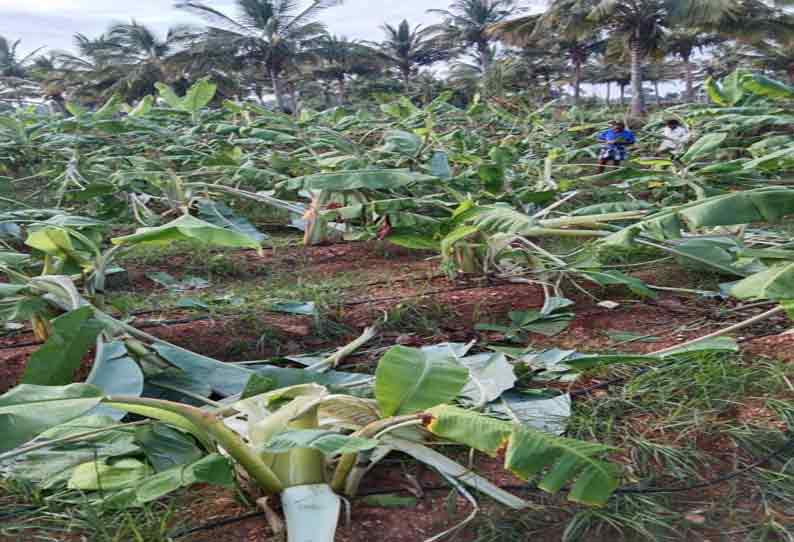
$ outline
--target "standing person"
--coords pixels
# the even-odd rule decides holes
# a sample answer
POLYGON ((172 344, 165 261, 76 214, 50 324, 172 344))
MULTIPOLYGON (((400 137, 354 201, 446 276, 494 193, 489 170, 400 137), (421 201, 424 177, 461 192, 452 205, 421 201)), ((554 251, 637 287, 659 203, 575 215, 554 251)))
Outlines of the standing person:
POLYGON ((659 154, 669 153, 673 155, 679 155, 683 150, 685 145, 688 141, 690 136, 688 129, 676 119, 670 119, 666 121, 666 125, 663 131, 663 140, 661 145, 658 150, 659 154))
POLYGON ((599 156, 599 173, 603 173, 606 165, 611 162, 616 166, 620 166, 620 164, 628 158, 628 152, 627 147, 634 144, 636 140, 634 133, 627 129, 624 122, 620 121, 612 121, 609 129, 599 134, 597 138, 599 142, 605 143, 599 156))

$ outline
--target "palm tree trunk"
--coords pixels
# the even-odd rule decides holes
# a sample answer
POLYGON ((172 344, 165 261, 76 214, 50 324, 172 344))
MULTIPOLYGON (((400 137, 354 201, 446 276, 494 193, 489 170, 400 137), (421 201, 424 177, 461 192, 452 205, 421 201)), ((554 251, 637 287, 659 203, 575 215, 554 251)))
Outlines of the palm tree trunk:
POLYGON ((580 100, 581 92, 582 70, 582 63, 577 57, 574 61, 574 105, 578 105, 580 100))
POLYGON ((480 65, 482 69, 484 75, 489 71, 491 64, 492 59, 490 50, 487 42, 482 42, 477 44, 480 60, 480 65))
POLYGON ((685 97, 687 102, 694 102, 695 98, 694 85, 694 65, 690 61, 690 57, 688 56, 682 60, 684 60, 685 78, 685 97))
POLYGON ((656 103, 658 107, 661 107, 662 102, 659 89, 659 83, 658 79, 654 81, 654 89, 655 93, 656 103))
POLYGON ((339 105, 343 105, 346 101, 346 88, 344 76, 343 76, 337 80, 338 88, 338 93, 339 105))
POLYGON ((278 106, 282 112, 288 112, 289 110, 286 104, 284 93, 284 91, 280 77, 275 69, 270 69, 270 76, 272 83, 273 89, 276 99, 278 106))
POLYGON ((625 85, 621 84, 620 85, 620 104, 621 106, 625 105, 625 85))
POLYGON ((407 88, 409 84, 411 71, 409 67, 402 66, 400 69, 404 85, 407 88))
POLYGON ((606 81, 606 104, 608 107, 611 103, 611 81, 606 81))
POLYGON ((323 84, 323 96, 325 109, 330 109, 332 106, 331 91, 330 84, 326 83, 327 84, 323 84))
POLYGON ((292 105, 292 112, 295 117, 298 117, 300 113, 299 102, 299 98, 297 90, 297 86, 294 83, 290 85, 290 93, 292 105))
POLYGON ((631 43, 631 48, 630 52, 631 60, 631 64, 630 68, 631 74, 632 102, 631 100, 631 114, 634 118, 643 116, 645 110, 644 103, 644 99, 642 89, 642 68, 643 54, 639 39, 634 39, 631 43))
POLYGON ((794 85, 794 64, 789 64, 787 68, 788 83, 791 85, 794 85))

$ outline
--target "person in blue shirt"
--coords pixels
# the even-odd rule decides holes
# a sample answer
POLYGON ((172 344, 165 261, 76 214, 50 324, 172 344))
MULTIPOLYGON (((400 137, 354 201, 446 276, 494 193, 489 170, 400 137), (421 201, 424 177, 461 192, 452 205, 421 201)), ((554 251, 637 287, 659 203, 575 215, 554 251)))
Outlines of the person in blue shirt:
POLYGON ((616 166, 618 166, 628 158, 628 151, 627 147, 634 144, 636 140, 634 133, 627 129, 625 125, 622 121, 612 121, 609 129, 600 133, 597 139, 604 144, 599 156, 599 173, 603 173, 606 167, 610 162, 616 166))

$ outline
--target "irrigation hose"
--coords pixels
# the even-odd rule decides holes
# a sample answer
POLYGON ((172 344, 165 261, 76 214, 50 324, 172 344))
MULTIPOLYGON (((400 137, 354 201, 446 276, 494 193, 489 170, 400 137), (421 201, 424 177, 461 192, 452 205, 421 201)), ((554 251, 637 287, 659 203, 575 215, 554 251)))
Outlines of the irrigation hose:
POLYGON ((199 532, 210 530, 221 527, 244 521, 255 517, 262 516, 262 512, 257 511, 244 514, 243 515, 209 522, 195 527, 181 530, 169 536, 169 538, 174 539, 183 538, 189 535, 199 532))

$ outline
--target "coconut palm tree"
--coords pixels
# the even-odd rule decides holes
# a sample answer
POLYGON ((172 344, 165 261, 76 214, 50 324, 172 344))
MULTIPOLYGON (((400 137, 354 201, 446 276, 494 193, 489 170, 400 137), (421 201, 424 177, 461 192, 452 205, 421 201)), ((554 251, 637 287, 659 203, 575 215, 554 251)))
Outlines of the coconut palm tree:
POLYGON ((69 88, 72 94, 79 95, 84 101, 95 102, 112 94, 118 94, 130 102, 153 93, 157 82, 175 82, 183 78, 184 67, 175 60, 184 53, 186 44, 196 31, 189 27, 181 26, 172 28, 162 37, 144 25, 132 22, 112 24, 107 32, 95 38, 90 38, 82 34, 76 34, 73 41, 78 54, 55 52, 50 60, 54 68, 45 75, 45 83, 50 86, 69 88))
POLYGON ((706 33, 699 29, 687 28, 682 28, 674 30, 665 36, 663 46, 666 52, 680 58, 683 63, 684 71, 683 78, 685 82, 685 99, 688 101, 694 101, 695 96, 694 83, 696 66, 692 61, 692 57, 697 50, 702 51, 705 47, 718 44, 726 38, 716 34, 706 33))
POLYGON ((271 81, 278 105, 284 111, 288 111, 283 80, 284 73, 298 64, 315 58, 313 48, 326 33, 325 25, 317 20, 318 15, 326 9, 339 4, 341 0, 312 0, 303 7, 297 0, 235 0, 236 12, 235 16, 228 15, 199 1, 178 2, 177 7, 203 16, 211 25, 203 33, 200 41, 193 47, 196 53, 231 59, 238 59, 247 64, 252 64, 265 72, 271 81))
POLYGON ((743 48, 739 57, 753 67, 784 74, 788 80, 789 84, 794 85, 794 36, 790 35, 762 41, 743 48))
POLYGON ((34 57, 38 50, 23 56, 19 52, 20 39, 13 42, 0 35, 0 97, 7 99, 20 101, 34 93, 37 85, 28 80, 29 72, 34 57))
POLYGON ((131 23, 112 25, 107 33, 108 46, 103 53, 119 75, 118 81, 113 88, 119 90, 128 99, 133 100, 152 93, 156 82, 171 82, 181 76, 174 60, 184 45, 196 31, 192 27, 180 26, 169 29, 164 38, 159 37, 153 30, 132 20, 131 23))
POLYGON ((385 38, 381 43, 373 44, 377 49, 382 59, 389 65, 398 71, 403 81, 407 85, 410 81, 411 76, 417 73, 419 68, 429 66, 437 62, 449 59, 452 55, 452 51, 436 37, 436 31, 432 28, 423 28, 419 25, 412 28, 407 20, 404 20, 396 27, 386 23, 381 27, 385 34, 385 38))
POLYGON ((753 0, 741 17, 722 22, 715 30, 736 39, 738 47, 736 51, 739 62, 746 65, 785 74, 790 83, 794 84, 794 37, 794 15, 775 6, 770 6, 757 0, 753 0))
POLYGON ((349 76, 374 74, 379 72, 381 67, 376 51, 363 43, 343 37, 328 35, 318 40, 317 45, 314 51, 320 61, 319 65, 314 71, 314 75, 320 79, 332 81, 336 84, 340 106, 346 101, 346 81, 349 76))
POLYGON ((606 42, 597 30, 588 16, 592 8, 580 2, 579 7, 563 12, 552 10, 545 13, 526 16, 499 23, 490 29, 490 33, 510 45, 524 47, 534 43, 536 47, 548 50, 552 54, 567 58, 573 66, 573 75, 574 103, 578 103, 580 99, 584 65, 592 54, 602 52, 605 48, 606 42))
MULTIPOLYGON (((631 112, 632 116, 641 116, 644 112, 644 104, 642 88, 642 68, 648 56, 661 50, 665 34, 676 28, 718 24, 724 19, 737 16, 742 10, 742 0, 599 0, 588 16, 601 27, 609 31, 609 39, 617 43, 627 51, 630 59, 632 97, 631 112)), ((564 11, 579 3, 581 0, 556 0, 550 9, 564 11)))
POLYGON ((18 50, 21 40, 13 42, 0 35, 0 76, 5 77, 13 77, 24 78, 27 74, 27 69, 35 56, 39 50, 34 51, 26 55, 21 55, 18 50))
POLYGON ((43 77, 45 87, 55 89, 62 93, 67 91, 72 99, 77 98, 86 103, 98 103, 105 95, 113 92, 113 87, 123 75, 117 71, 112 59, 111 50, 115 50, 116 46, 103 34, 95 38, 90 38, 82 34, 76 34, 73 38, 73 42, 76 53, 61 51, 52 52, 51 62, 54 69, 44 72, 43 77))
POLYGON ((431 28, 437 32, 439 37, 448 43, 452 47, 457 47, 463 49, 474 47, 477 61, 483 72, 487 72, 494 58, 493 37, 489 32, 490 28, 520 11, 516 6, 516 0, 455 0, 447 10, 432 9, 427 12, 440 15, 444 18, 443 22, 431 28))

